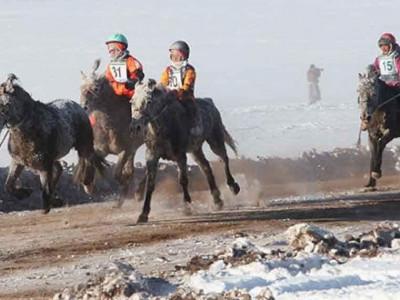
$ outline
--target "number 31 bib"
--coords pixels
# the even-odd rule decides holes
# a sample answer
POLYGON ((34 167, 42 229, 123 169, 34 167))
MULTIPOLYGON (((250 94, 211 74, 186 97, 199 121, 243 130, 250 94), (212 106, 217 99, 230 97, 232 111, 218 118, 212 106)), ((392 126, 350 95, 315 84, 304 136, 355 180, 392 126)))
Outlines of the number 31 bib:
POLYGON ((115 81, 121 83, 125 83, 127 80, 127 69, 126 62, 125 60, 123 61, 118 61, 112 62, 110 63, 110 67, 111 73, 115 81))

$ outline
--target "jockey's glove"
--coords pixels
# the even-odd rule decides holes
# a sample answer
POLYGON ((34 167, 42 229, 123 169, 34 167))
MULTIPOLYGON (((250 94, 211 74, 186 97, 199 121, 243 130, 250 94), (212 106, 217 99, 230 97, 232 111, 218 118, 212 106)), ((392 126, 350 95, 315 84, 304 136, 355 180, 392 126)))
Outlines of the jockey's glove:
POLYGON ((125 84, 125 87, 129 90, 133 90, 135 89, 135 85, 137 81, 137 80, 128 79, 125 84))

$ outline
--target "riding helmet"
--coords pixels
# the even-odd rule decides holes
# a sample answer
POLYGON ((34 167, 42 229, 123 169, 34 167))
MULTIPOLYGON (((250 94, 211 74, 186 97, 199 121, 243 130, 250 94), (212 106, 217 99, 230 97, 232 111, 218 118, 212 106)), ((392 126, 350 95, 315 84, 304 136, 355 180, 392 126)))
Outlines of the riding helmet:
POLYGON ((183 60, 184 58, 185 60, 189 58, 190 50, 189 45, 184 41, 178 40, 180 41, 176 41, 169 47, 169 51, 173 50, 177 50, 181 52, 183 56, 183 60))
POLYGON ((127 47, 128 47, 128 41, 126 37, 122 34, 118 33, 114 34, 112 34, 107 40, 105 43, 108 44, 114 42, 122 43, 123 44, 127 47))
POLYGON ((379 47, 383 45, 387 45, 391 46, 395 44, 396 42, 396 40, 394 36, 390 33, 383 33, 378 41, 378 43, 379 47))

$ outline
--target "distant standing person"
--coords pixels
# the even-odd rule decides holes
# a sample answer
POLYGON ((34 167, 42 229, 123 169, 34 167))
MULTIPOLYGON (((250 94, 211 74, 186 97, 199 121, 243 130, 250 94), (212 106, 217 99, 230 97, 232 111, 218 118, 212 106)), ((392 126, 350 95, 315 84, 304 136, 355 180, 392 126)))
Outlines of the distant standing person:
POLYGON ((307 72, 307 78, 309 85, 309 103, 314 103, 321 100, 321 94, 319 86, 319 77, 320 77, 323 70, 322 68, 316 68, 314 64, 311 64, 309 69, 307 72))

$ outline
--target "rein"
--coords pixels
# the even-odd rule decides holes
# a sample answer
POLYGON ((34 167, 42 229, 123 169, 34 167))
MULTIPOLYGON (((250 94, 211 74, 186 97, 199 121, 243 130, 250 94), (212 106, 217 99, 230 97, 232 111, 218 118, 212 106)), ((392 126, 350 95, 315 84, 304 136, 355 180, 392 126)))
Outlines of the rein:
POLYGON ((156 120, 169 108, 170 104, 167 104, 161 111, 160 113, 155 116, 155 117, 148 121, 151 122, 152 122, 156 120))
POLYGON ((7 136, 8 136, 10 129, 8 129, 5 134, 1 142, 0 143, 0 149, 1 147, 5 141, 7 136))
POLYGON ((381 107, 394 100, 400 97, 400 93, 398 93, 398 94, 390 98, 384 102, 379 105, 376 109, 377 110, 381 108, 381 107))

